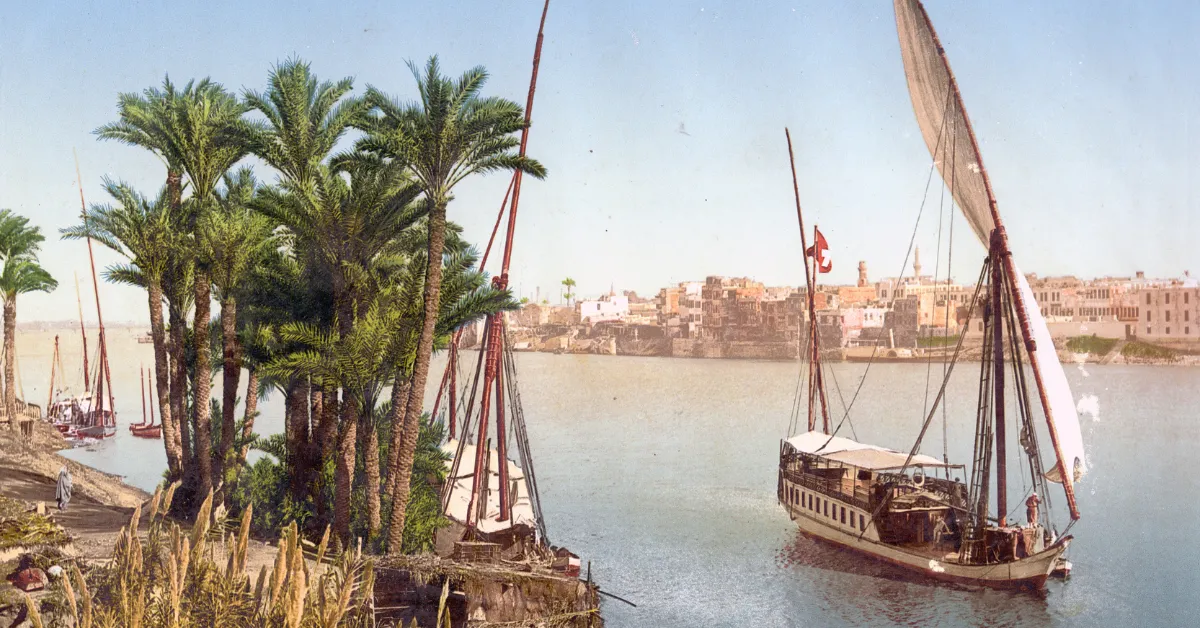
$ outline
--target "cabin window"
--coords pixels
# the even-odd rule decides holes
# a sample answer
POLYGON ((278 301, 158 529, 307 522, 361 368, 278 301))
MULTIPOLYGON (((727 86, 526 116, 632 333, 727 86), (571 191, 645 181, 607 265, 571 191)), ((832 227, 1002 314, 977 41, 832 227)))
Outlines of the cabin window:
POLYGON ((859 516, 859 524, 860 530, 864 531, 866 530, 866 526, 865 517, 864 515, 860 513, 859 516))
POLYGON ((824 514, 827 518, 829 515, 829 500, 825 500, 824 502, 823 511, 824 509, 824 514))
POLYGON ((844 525, 846 522, 846 511, 844 507, 840 507, 840 522, 844 525))

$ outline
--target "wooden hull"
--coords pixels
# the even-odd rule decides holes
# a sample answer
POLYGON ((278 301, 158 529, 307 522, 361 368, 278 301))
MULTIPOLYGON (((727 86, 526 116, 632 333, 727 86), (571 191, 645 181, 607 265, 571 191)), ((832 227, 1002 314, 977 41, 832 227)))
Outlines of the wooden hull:
POLYGON ((80 427, 74 430, 74 434, 79 437, 99 439, 110 437, 115 435, 115 428, 103 426, 91 426, 87 427, 80 427))
POLYGON ((156 439, 161 438, 162 434, 161 425, 155 425, 147 426, 135 424, 128 426, 133 436, 143 438, 156 439))
POLYGON ((919 575, 943 581, 1000 588, 1041 588, 1072 540, 1069 535, 1040 553, 1012 562, 984 565, 968 565, 932 558, 928 555, 906 551, 903 547, 886 544, 830 526, 801 508, 781 502, 804 534, 897 566, 919 575))

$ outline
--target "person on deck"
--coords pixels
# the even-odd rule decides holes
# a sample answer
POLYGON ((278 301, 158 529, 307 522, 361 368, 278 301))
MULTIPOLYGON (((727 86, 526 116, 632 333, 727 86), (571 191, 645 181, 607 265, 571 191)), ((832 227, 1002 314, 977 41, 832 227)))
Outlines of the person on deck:
POLYGON ((1027 518, 1031 527, 1038 525, 1038 508, 1041 502, 1041 501, 1036 492, 1033 492, 1030 497, 1026 500, 1027 518))
POLYGON ((56 488, 56 498, 59 510, 65 511, 70 500, 73 488, 71 475, 65 464, 60 468, 56 488))

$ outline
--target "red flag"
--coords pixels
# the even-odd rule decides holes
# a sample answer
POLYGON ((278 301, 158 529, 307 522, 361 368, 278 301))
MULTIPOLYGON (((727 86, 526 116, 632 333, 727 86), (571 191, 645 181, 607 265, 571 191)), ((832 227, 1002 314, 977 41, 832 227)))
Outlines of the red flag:
POLYGON ((815 243, 806 250, 806 255, 814 258, 817 268, 820 273, 829 273, 832 268, 832 262, 828 256, 829 247, 826 240, 821 232, 814 227, 815 239, 815 243))

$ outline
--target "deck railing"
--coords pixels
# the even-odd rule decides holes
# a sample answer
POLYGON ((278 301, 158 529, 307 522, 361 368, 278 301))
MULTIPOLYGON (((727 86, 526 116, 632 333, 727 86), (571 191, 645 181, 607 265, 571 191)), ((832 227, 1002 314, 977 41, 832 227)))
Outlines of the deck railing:
POLYGON ((841 479, 833 480, 822 478, 793 469, 785 469, 783 473, 785 479, 802 487, 852 505, 861 509, 870 511, 871 507, 868 499, 861 496, 843 491, 841 479))

